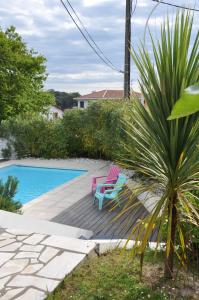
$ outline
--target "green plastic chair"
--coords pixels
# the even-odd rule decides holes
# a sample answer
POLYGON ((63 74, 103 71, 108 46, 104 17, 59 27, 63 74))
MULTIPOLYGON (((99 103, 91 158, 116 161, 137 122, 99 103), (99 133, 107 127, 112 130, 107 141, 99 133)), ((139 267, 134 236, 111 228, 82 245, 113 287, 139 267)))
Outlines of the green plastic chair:
POLYGON ((95 205, 96 198, 98 201, 99 210, 102 210, 104 200, 113 200, 118 202, 118 205, 120 205, 118 196, 120 191, 121 191, 124 186, 126 182, 126 177, 125 175, 120 173, 117 180, 115 184, 101 184, 97 185, 96 190, 93 201, 95 205))

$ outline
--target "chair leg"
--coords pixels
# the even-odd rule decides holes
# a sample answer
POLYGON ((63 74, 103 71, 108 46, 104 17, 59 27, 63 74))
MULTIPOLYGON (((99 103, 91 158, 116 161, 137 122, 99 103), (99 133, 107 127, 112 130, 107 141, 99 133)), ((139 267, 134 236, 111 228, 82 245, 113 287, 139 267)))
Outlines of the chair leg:
POLYGON ((102 210, 103 204, 103 198, 99 199, 99 210, 102 210))
POLYGON ((93 203, 95 206, 95 202, 96 198, 94 193, 93 199, 93 203))

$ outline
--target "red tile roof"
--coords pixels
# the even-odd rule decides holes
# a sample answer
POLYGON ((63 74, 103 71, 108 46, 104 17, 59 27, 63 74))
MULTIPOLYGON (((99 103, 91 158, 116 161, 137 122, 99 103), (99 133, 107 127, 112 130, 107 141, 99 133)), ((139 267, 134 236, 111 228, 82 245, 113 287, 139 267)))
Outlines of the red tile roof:
MULTIPOLYGON (((99 91, 93 91, 92 93, 78 97, 74 98, 74 100, 91 100, 108 99, 120 99, 124 97, 124 93, 123 90, 103 90, 99 91)), ((141 94, 136 92, 131 93, 139 97, 141 96, 141 94)))

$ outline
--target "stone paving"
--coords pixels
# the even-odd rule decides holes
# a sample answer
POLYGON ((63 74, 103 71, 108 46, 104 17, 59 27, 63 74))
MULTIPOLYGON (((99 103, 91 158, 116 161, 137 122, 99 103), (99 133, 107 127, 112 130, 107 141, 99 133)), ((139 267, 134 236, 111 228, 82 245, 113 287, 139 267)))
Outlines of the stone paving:
POLYGON ((52 292, 56 287, 64 278, 68 274, 88 255, 94 251, 96 244, 91 241, 82 240, 78 239, 52 235, 43 234, 16 229, 8 229, 0 228, 0 300, 7 300, 15 299, 26 300, 38 300, 45 299, 47 293, 52 292))

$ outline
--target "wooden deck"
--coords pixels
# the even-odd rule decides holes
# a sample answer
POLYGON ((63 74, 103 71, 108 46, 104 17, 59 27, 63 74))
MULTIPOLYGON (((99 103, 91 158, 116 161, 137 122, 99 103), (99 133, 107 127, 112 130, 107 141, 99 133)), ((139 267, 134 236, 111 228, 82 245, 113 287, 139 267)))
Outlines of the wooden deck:
POLYGON ((88 195, 52 219, 51 221, 85 229, 90 230, 94 232, 93 238, 109 239, 118 238, 127 238, 133 226, 137 220, 142 218, 148 214, 148 213, 144 206, 141 204, 128 213, 128 219, 127 215, 120 217, 117 221, 113 220, 118 214, 122 210, 119 208, 117 208, 112 211, 110 211, 112 204, 105 204, 101 212, 100 210, 99 212, 97 202, 94 206, 92 199, 92 195, 88 195))

